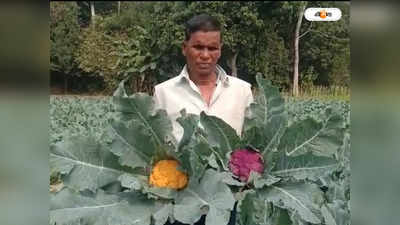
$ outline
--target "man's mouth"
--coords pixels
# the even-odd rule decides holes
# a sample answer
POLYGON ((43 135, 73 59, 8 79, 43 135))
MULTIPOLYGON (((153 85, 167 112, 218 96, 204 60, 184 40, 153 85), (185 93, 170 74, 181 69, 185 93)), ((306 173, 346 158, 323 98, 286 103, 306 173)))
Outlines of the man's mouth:
POLYGON ((206 69, 210 67, 210 64, 208 63, 199 63, 198 66, 200 69, 206 69))

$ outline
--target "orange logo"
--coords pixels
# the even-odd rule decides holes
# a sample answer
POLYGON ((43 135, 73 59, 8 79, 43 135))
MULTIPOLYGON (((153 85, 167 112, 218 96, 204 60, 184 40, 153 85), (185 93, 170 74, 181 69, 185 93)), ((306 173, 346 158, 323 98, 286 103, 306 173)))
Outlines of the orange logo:
POLYGON ((323 19, 325 19, 327 17, 331 17, 332 15, 332 13, 330 12, 326 12, 326 10, 322 10, 320 11, 316 13, 315 12, 315 16, 317 16, 323 19))
POLYGON ((323 9, 320 13, 320 17, 324 19, 325 17, 326 19, 327 14, 326 16, 326 11, 324 10, 323 9))

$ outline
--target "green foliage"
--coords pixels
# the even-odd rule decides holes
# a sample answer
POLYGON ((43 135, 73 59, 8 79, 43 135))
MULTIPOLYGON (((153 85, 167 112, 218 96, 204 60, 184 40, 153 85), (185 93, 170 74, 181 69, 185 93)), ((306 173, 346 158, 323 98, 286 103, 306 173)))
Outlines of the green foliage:
POLYGON ((117 113, 111 123, 111 127, 110 131, 113 136, 113 140, 111 144, 111 151, 120 157, 120 164, 135 168, 154 164, 153 160, 157 161, 161 158, 165 157, 167 154, 174 155, 168 151, 170 146, 163 146, 174 138, 171 133, 172 125, 165 111, 154 112, 155 105, 150 96, 141 93, 137 93, 128 99, 126 93, 122 83, 121 83, 113 98, 117 113))
MULTIPOLYGON (((206 170, 200 181, 191 178, 188 187, 181 191, 164 188, 151 187, 148 183, 148 178, 153 164, 160 160, 173 158, 182 162, 187 155, 195 154, 193 150, 176 152, 177 144, 172 139, 172 126, 164 110, 155 111, 153 102, 150 96, 138 93, 128 96, 122 81, 113 98, 116 112, 110 120, 110 127, 105 128, 104 137, 110 137, 110 142, 97 142, 94 138, 74 136, 51 145, 50 163, 51 170, 61 174, 65 188, 56 194, 52 194, 52 205, 50 210, 51 224, 77 224, 81 222, 89 224, 103 223, 108 224, 134 224, 138 222, 142 224, 163 224, 169 219, 177 219, 181 221, 196 221, 202 214, 207 214, 206 220, 208 224, 215 225, 228 222, 230 212, 234 204, 234 197, 229 187, 220 180, 223 175, 212 169, 206 170), (121 187, 111 191, 107 188, 115 184, 121 187), (189 211, 181 211, 182 207, 192 209, 189 211)), ((190 177, 195 177, 197 170, 189 165, 182 163, 182 168, 190 177)), ((207 160, 199 163, 207 165, 207 160)))
POLYGON ((205 173, 200 183, 195 182, 187 188, 183 190, 183 192, 176 200, 175 204, 174 217, 179 221, 185 223, 192 224, 200 219, 201 215, 207 210, 207 214, 205 224, 212 225, 227 224, 229 220, 229 216, 235 202, 234 197, 229 187, 221 181, 224 175, 213 170, 209 169, 205 173))
POLYGON ((302 73, 307 73, 308 67, 313 66, 313 69, 317 75, 313 83, 315 84, 348 86, 350 81, 350 50, 349 21, 349 4, 345 2, 309 2, 308 7, 334 7, 339 8, 342 12, 342 17, 339 21, 323 23, 304 21, 301 32, 302 34, 308 30, 311 31, 300 39, 300 57, 302 60, 301 71, 305 71, 302 73))
MULTIPOLYGON (((244 204, 239 213, 245 216, 242 220, 249 224, 269 224, 269 221, 280 221, 285 215, 289 216, 288 220, 292 224, 301 224, 305 223, 322 224, 335 220, 338 216, 329 212, 325 206, 338 199, 327 200, 326 195, 337 188, 335 182, 342 182, 341 186, 347 184, 349 172, 348 158, 343 157, 341 148, 346 145, 345 137, 349 137, 345 117, 333 110, 326 110, 322 116, 317 120, 310 117, 290 124, 287 119, 283 100, 276 87, 270 87, 270 82, 258 76, 257 80, 260 90, 256 100, 247 110, 244 133, 242 142, 249 146, 256 147, 263 154, 266 168, 263 175, 252 174, 246 184, 227 178, 223 179, 228 185, 245 187, 254 189, 255 194, 251 200, 244 198, 244 204), (259 199, 265 203, 256 206, 262 209, 256 213, 246 211, 255 208, 250 202, 256 203, 259 199), (285 209, 287 214, 266 214, 266 210, 278 210, 285 209), (334 178, 337 174, 341 174, 342 178, 334 178)), ((230 154, 226 152, 225 147, 212 145, 212 143, 236 143, 235 138, 229 138, 230 129, 222 129, 220 125, 213 125, 219 128, 220 135, 213 135, 213 141, 208 143, 220 157, 222 162, 229 160, 230 154)), ((348 219, 344 223, 348 223, 349 208, 345 204, 350 200, 348 195, 341 200, 345 203, 335 209, 344 212, 340 215, 348 219)), ((233 176, 222 163, 216 166, 218 170, 225 171, 227 176, 233 176)), ((245 194, 239 191, 238 197, 240 208, 245 194)), ((340 192, 344 194, 349 189, 341 189, 340 192)), ((203 113, 202 117, 207 117, 203 113)))
POLYGON ((50 40, 51 44, 50 55, 50 60, 51 70, 58 71, 68 74, 79 75, 74 73, 77 71, 77 64, 74 55, 77 50, 79 46, 79 41, 80 27, 78 22, 79 8, 75 2, 50 2, 50 40))
MULTIPOLYGON (((82 73, 103 79, 107 93, 111 93, 123 78, 128 77, 130 89, 134 92, 146 92, 151 94, 154 85, 177 75, 186 61, 181 53, 181 46, 184 39, 184 23, 192 16, 199 13, 208 13, 216 17, 222 23, 223 42, 222 55, 219 63, 230 72, 235 54, 237 55, 236 64, 239 77, 254 84, 256 74, 262 74, 282 90, 289 90, 292 84, 293 37, 298 8, 306 2, 136 2, 121 2, 121 14, 117 16, 117 2, 95 2, 97 18, 95 28, 88 28, 90 17, 89 2, 70 3, 66 2, 51 2, 51 69, 67 74, 78 75, 82 73)), ((301 88, 306 89, 314 85, 323 85, 348 86, 350 81, 349 14, 349 4, 345 2, 308 2, 306 7, 339 7, 343 13, 343 18, 336 22, 312 23, 303 19, 300 34, 304 34, 300 40, 300 62, 299 71, 301 88)))
POLYGON ((50 199, 50 224, 58 224, 62 225, 71 224, 99 224, 103 225, 116 224, 133 224, 137 223, 142 224, 150 224, 151 218, 151 213, 157 209, 153 202, 149 202, 144 197, 134 193, 119 193, 118 195, 106 194, 103 190, 98 190, 97 193, 78 192, 71 189, 64 189, 56 194, 51 194, 50 199))
POLYGON ((340 113, 342 117, 346 118, 346 125, 349 125, 350 111, 350 106, 349 102, 343 101, 324 101, 313 99, 299 100, 301 99, 288 98, 287 101, 286 107, 288 111, 290 120, 289 119, 289 124, 296 121, 303 120, 309 117, 311 117, 316 120, 320 120, 324 117, 325 111, 335 109, 339 113, 340 113))
POLYGON ((109 102, 108 98, 98 98, 100 97, 85 98, 73 96, 69 97, 61 96, 50 96, 50 108, 49 112, 50 118, 50 143, 55 143, 61 141, 66 137, 70 135, 93 136, 99 141, 101 140, 101 131, 108 125, 108 121, 114 112, 114 106, 109 102))
POLYGON ((230 126, 216 117, 203 114, 196 116, 181 112, 180 124, 184 127, 184 142, 176 143, 172 137, 170 122, 164 110, 155 111, 153 99, 145 94, 138 93, 128 96, 123 82, 115 92, 112 104, 115 111, 110 117, 110 125, 99 130, 103 141, 78 134, 51 145, 50 164, 52 171, 59 172, 66 188, 57 193, 51 194, 50 224, 104 223, 111 224, 134 224, 136 220, 143 224, 162 224, 171 219, 186 223, 196 222, 202 215, 206 214, 206 224, 226 224, 235 201, 238 201, 238 220, 240 224, 272 224, 284 222, 290 224, 349 224, 349 202, 350 152, 347 113, 342 113, 320 107, 320 112, 304 119, 300 118, 294 121, 279 92, 277 87, 271 86, 271 82, 258 76, 257 81, 260 91, 256 97, 256 101, 247 110, 244 133, 242 138, 235 136, 230 126), (225 165, 234 149, 243 146, 255 146, 264 154, 265 170, 263 175, 251 174, 248 183, 242 183, 233 176, 225 165), (167 158, 174 158, 181 162, 181 170, 189 174, 189 185, 181 191, 148 186, 148 176, 154 162, 167 158), (109 186, 117 186, 112 191, 109 186), (199 121, 203 127, 198 126, 199 121))
MULTIPOLYGON (((107 126, 109 120, 115 112, 114 106, 108 97, 80 97, 50 96, 50 143, 54 143, 62 140, 70 134, 80 134, 86 136, 90 134, 97 134, 107 126)), ((301 99, 287 98, 285 106, 288 116, 289 124, 301 120, 311 117, 316 120, 320 120, 328 108, 336 109, 346 120, 346 124, 349 125, 350 117, 350 106, 349 102, 332 100, 328 101, 322 101, 314 99, 302 100, 301 99)), ((196 119, 193 115, 185 115, 191 118, 191 124, 187 127, 192 127, 193 132, 187 133, 188 140, 194 136, 198 135, 196 128, 199 118, 196 119)), ((99 140, 101 136, 97 135, 99 140)), ((188 128, 184 130, 188 132, 188 128)))
POLYGON ((119 176, 128 170, 119 165, 118 158, 107 149, 107 147, 99 143, 94 137, 72 136, 69 138, 74 140, 73 141, 68 139, 51 146, 50 151, 50 167, 62 175, 67 177, 63 179, 64 184, 79 191, 89 190, 95 193, 98 188, 117 181, 119 176))
POLYGON ((105 34, 102 28, 100 23, 97 28, 91 27, 83 29, 81 39, 81 43, 78 50, 75 53, 76 59, 79 63, 79 68, 92 76, 97 76, 102 78, 106 84, 108 90, 112 90, 116 88, 120 80, 123 80, 119 75, 117 66, 118 64, 117 47, 114 43, 113 37, 105 34))

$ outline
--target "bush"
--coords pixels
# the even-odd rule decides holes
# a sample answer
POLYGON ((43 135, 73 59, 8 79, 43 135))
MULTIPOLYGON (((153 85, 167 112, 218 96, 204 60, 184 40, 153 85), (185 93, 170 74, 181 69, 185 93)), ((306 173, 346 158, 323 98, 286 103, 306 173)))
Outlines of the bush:
POLYGON ((79 68, 85 72, 91 74, 91 76, 100 77, 104 80, 106 88, 106 92, 110 92, 116 88, 120 80, 122 79, 119 72, 118 63, 119 58, 117 54, 117 48, 114 42, 116 38, 108 35, 100 27, 96 30, 94 27, 90 27, 83 30, 81 40, 81 44, 78 49, 76 53, 76 58, 79 63, 79 68))
POLYGON ((79 8, 75 2, 50 2, 50 40, 51 44, 50 55, 50 60, 51 70, 55 71, 59 71, 68 74, 76 74, 77 68, 77 64, 75 60, 74 54, 78 48, 79 42, 80 27, 78 22, 79 8))

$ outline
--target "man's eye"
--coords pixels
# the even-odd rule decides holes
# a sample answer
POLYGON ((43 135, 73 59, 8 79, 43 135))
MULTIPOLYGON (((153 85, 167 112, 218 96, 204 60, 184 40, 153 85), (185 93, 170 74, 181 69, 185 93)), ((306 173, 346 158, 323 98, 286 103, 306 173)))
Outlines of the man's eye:
POLYGON ((194 49, 201 50, 205 48, 202 46, 196 45, 192 47, 196 48, 194 49))

